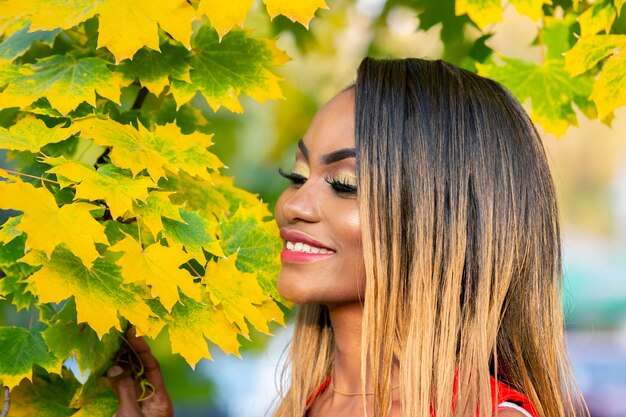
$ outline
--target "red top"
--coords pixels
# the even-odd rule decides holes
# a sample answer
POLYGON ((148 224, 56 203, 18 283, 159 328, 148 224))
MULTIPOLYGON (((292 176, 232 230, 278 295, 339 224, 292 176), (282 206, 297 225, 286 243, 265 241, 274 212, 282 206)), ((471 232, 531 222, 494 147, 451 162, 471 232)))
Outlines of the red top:
MULTIPOLYGON (((539 417, 534 406, 530 401, 527 396, 517 391, 500 381, 496 381, 494 377, 491 377, 492 409, 494 414, 499 405, 506 402, 515 404, 527 412, 533 417, 539 417), (497 388, 497 399, 496 396, 496 386, 497 388)), ((309 408, 314 400, 327 388, 332 378, 328 377, 316 391, 307 401, 307 408, 309 408)))

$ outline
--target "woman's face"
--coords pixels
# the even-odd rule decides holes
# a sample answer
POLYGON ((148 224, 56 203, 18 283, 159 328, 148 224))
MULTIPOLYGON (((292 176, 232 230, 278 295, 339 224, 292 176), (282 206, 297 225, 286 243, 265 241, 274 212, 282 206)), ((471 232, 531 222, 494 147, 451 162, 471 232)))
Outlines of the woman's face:
POLYGON ((339 94, 320 109, 299 145, 293 170, 286 175, 293 183, 283 192, 276 205, 275 214, 285 246, 281 254, 282 268, 278 280, 278 290, 284 297, 297 303, 316 303, 334 306, 360 301, 364 291, 365 277, 356 191, 356 176, 354 114, 354 90, 350 89, 339 94))

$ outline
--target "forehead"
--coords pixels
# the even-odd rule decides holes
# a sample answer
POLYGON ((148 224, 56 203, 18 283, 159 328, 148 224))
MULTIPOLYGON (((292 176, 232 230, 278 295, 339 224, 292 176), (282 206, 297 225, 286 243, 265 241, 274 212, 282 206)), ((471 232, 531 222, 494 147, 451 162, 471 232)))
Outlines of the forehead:
POLYGON ((304 143, 309 152, 309 155, 323 155, 341 149, 355 147, 355 99, 354 90, 353 88, 341 92, 324 105, 317 113, 303 138, 304 143))

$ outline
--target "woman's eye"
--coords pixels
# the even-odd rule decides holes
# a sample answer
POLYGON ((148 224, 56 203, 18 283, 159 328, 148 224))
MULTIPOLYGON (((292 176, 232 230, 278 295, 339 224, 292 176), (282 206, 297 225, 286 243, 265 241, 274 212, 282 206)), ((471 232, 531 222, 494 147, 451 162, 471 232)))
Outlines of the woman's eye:
POLYGON ((279 168, 279 174, 283 177, 289 180, 292 184, 297 185, 302 185, 306 182, 307 178, 299 174, 295 173, 289 173, 285 172, 282 168, 279 168))
POLYGON ((335 192, 343 194, 357 194, 357 187, 352 184, 346 179, 325 178, 326 182, 331 185, 331 186, 335 192))

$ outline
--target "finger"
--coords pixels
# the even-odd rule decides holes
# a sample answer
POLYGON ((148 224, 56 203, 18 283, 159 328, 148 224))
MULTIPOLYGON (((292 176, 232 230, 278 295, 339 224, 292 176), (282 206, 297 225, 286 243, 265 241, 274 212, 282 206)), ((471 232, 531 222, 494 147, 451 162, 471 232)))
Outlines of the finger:
POLYGON ((156 358, 152 355, 150 347, 144 338, 136 336, 135 329, 130 327, 126 334, 128 342, 137 354, 144 368, 144 374, 147 380, 152 384, 153 384, 157 393, 165 393, 165 383, 161 371, 160 366, 156 358))
POLYGON ((118 412, 114 415, 117 417, 139 417, 143 416, 139 407, 137 400, 137 396, 134 382, 130 375, 130 373, 119 366, 115 365, 108 370, 107 374, 108 378, 119 401, 118 412))

